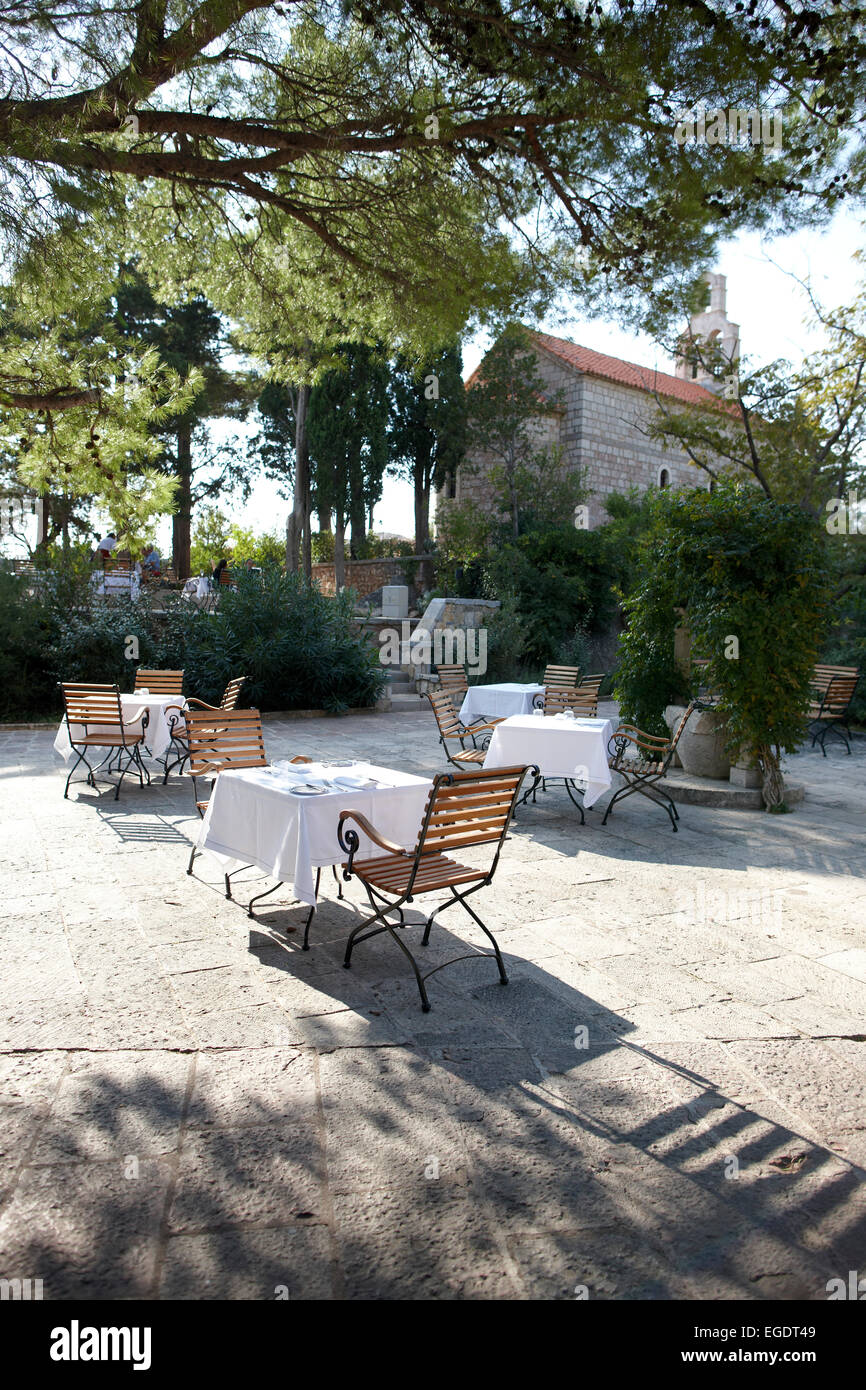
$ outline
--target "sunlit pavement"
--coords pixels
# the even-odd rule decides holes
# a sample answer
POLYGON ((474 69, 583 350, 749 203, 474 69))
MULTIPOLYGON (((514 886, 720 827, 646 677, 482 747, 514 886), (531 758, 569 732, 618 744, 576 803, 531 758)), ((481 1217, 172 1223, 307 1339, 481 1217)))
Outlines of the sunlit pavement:
MULTIPOLYGON (((203 857, 186 877, 193 794, 188 779, 98 794, 79 783, 67 802, 51 731, 0 733, 4 897, 0 905, 0 1277, 42 1278, 45 1298, 365 1298, 826 1299, 828 1280, 866 1270, 866 901, 864 839, 866 740, 789 760, 808 799, 788 817, 683 806, 676 836, 664 811, 632 796, 601 826, 605 796, 581 825, 560 785, 520 812, 493 885, 475 900, 504 950, 511 984, 502 989, 490 960, 468 960, 432 976, 426 1015, 401 951, 385 936, 358 947, 351 971, 341 969, 343 942, 362 905, 354 884, 342 903, 328 875, 309 954, 299 951, 304 910, 281 889, 250 922, 244 904, 269 884, 253 871, 239 877, 236 903, 224 900, 219 866, 203 857)), ((431 715, 425 713, 266 722, 269 755, 355 756, 432 775, 445 767, 431 715)), ((427 952, 435 962, 485 939, 457 908, 435 929, 427 952)))

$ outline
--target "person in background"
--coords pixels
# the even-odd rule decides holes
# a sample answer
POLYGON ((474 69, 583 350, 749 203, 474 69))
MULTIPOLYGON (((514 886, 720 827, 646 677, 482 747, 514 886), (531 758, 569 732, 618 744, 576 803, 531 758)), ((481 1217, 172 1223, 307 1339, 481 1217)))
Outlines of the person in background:
POLYGON ((146 548, 141 562, 142 574, 145 579, 149 579, 158 577, 160 573, 161 561, 161 557, 159 553, 152 542, 149 542, 146 548))
POLYGON ((117 540, 116 535, 112 532, 108 532, 98 543, 96 549, 95 558, 102 560, 107 559, 117 547, 117 540))
POLYGON ((212 583, 215 588, 219 586, 221 576, 227 565, 227 560, 223 558, 215 562, 212 568, 212 583))

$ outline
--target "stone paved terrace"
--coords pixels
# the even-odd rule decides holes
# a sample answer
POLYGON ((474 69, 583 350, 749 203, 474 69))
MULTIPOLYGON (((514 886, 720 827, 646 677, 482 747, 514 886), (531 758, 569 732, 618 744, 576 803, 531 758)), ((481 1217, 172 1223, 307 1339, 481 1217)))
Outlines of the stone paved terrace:
MULTIPOLYGON (((50 732, 0 733, 4 891, 1 903, 0 1276, 43 1278, 46 1298, 273 1299, 280 1285, 292 1299, 570 1299, 584 1285, 591 1299, 825 1299, 827 1280, 862 1268, 866 1243, 866 888, 863 880, 866 743, 791 760, 808 800, 787 818, 685 806, 677 836, 661 810, 634 796, 601 829, 598 807, 583 828, 560 786, 521 816, 485 904, 507 956, 511 985, 501 989, 491 962, 469 961, 431 978, 432 1011, 424 1016, 401 954, 383 937, 358 948, 351 973, 341 969, 341 945, 362 899, 336 902, 332 879, 308 955, 300 953, 297 929, 305 911, 279 897, 257 924, 222 896, 218 867, 205 859, 186 877, 191 794, 187 780, 124 790, 119 804, 84 787, 67 802, 50 732)), ((358 756, 431 773, 443 764, 427 713, 268 722, 269 755, 358 756)), ((454 909, 430 942, 434 956, 483 937, 454 909)))

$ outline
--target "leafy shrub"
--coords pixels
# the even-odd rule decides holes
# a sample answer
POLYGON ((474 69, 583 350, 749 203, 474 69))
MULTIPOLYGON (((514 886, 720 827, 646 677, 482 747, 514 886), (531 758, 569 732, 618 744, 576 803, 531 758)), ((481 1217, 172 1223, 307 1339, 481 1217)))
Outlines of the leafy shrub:
POLYGON ((497 597, 504 593, 513 593, 526 629, 522 659, 535 670, 558 658, 564 644, 573 641, 576 628, 587 632, 603 627, 616 609, 615 588, 622 573, 622 562, 615 548, 610 545, 603 529, 592 532, 571 527, 528 533, 512 543, 502 544, 486 557, 483 586, 486 596, 497 597))
POLYGON ((237 589, 223 592, 217 612, 196 629, 196 641, 186 660, 188 680, 202 698, 215 703, 231 677, 244 673, 249 680, 243 695, 253 705, 264 710, 322 708, 333 712, 372 705, 384 687, 385 675, 373 644, 355 634, 352 627, 353 602, 349 592, 330 599, 295 574, 284 575, 272 566, 261 575, 239 573, 237 589))
POLYGON ((146 589, 138 600, 95 598, 86 583, 70 608, 64 606, 74 586, 71 577, 55 572, 32 593, 24 581, 0 572, 0 710, 4 719, 56 713, 62 705, 56 682, 80 680, 115 683, 129 690, 136 665, 185 670, 185 691, 216 704, 230 678, 244 673, 249 679, 243 699, 263 710, 321 708, 334 712, 374 704, 386 679, 375 648, 352 628, 352 594, 329 599, 300 579, 269 566, 262 575, 239 573, 237 590, 223 589, 216 613, 205 613, 176 594, 154 596, 146 589), (137 639, 138 655, 133 659, 129 638, 137 639))
POLYGON ((7 720, 36 717, 45 712, 59 709, 61 702, 52 673, 45 660, 45 649, 52 636, 52 617, 50 607, 38 594, 31 596, 24 581, 6 571, 0 571, 0 718, 7 720))
POLYGON ((725 715, 730 757, 754 756, 763 772, 765 804, 776 810, 781 804, 782 788, 779 766, 781 750, 794 751, 802 740, 814 663, 828 627, 830 590, 824 535, 818 522, 797 506, 775 502, 753 486, 724 483, 712 494, 699 490, 661 495, 656 504, 658 525, 645 542, 638 588, 627 605, 631 625, 621 644, 622 658, 615 688, 625 718, 656 729, 665 703, 682 692, 684 680, 673 667, 673 634, 679 608, 685 609, 695 654, 709 661, 701 680, 718 693, 718 709, 725 715))

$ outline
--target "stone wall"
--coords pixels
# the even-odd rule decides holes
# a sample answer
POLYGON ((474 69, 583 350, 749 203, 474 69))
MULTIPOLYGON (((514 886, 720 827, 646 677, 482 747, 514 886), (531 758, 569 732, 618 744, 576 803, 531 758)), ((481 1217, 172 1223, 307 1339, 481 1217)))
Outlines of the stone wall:
MULTIPOLYGON (((411 557, 381 558, 366 560, 345 560, 345 585, 354 589, 362 597, 375 591, 386 585, 409 583, 409 577, 417 574, 419 566, 430 557, 411 557)), ((334 595, 336 591, 334 566, 332 562, 312 564, 312 577, 319 585, 324 594, 334 595)))

